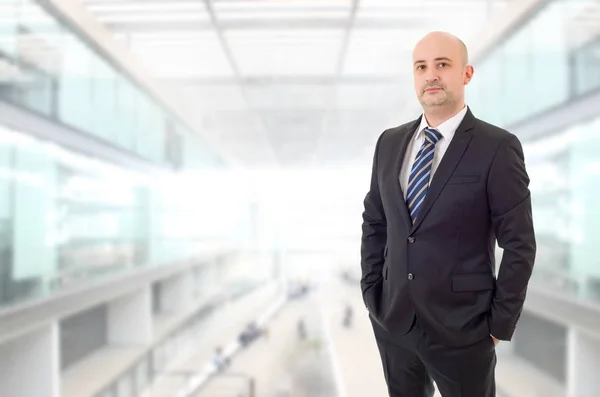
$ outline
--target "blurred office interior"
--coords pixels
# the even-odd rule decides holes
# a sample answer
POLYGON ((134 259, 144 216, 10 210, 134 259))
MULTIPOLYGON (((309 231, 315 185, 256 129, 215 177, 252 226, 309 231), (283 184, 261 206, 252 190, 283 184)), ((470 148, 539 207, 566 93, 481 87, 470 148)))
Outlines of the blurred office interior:
POLYGON ((594 196, 600 185, 600 0, 0 0, 0 394, 4 397, 358 397, 387 395, 381 365, 359 289, 362 200, 368 188, 375 142, 383 130, 417 118, 422 113, 413 89, 411 55, 417 40, 431 30, 453 32, 466 43, 475 72, 465 98, 475 116, 513 132, 523 144, 531 185, 538 252, 525 307, 513 340, 498 345, 497 388, 500 397, 596 397, 600 389, 600 207, 594 196))

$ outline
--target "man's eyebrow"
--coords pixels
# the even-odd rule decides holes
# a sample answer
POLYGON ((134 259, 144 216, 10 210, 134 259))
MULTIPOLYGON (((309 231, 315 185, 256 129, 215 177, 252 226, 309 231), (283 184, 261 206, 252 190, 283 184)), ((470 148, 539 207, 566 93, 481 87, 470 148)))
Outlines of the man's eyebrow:
MULTIPOLYGON (((433 59, 436 61, 443 61, 441 60, 452 62, 452 60, 450 58, 446 57, 440 57, 433 59)), ((423 60, 418 60, 414 62, 415 65, 420 63, 424 63, 427 61, 423 60)))

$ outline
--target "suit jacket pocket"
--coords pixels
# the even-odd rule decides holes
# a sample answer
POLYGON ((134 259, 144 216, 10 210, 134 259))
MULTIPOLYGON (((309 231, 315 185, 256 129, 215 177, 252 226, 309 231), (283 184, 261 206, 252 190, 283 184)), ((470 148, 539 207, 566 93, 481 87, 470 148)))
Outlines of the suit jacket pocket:
POLYGON ((368 287, 363 293, 363 298, 366 308, 367 306, 368 311, 376 315, 378 314, 380 306, 381 295, 382 293, 383 280, 381 278, 376 282, 368 287))
POLYGON ((471 175, 457 175, 453 176, 448 180, 447 184, 459 184, 474 183, 479 182, 480 178, 480 174, 475 174, 471 175))
POLYGON ((452 277, 452 290, 455 292, 472 292, 479 291, 492 290, 495 284, 495 280, 494 276, 490 273, 480 273, 478 274, 466 274, 456 275, 452 277))
POLYGON ((382 271, 382 273, 384 280, 387 280, 388 268, 387 260, 388 248, 387 243, 384 249, 384 265, 382 271))

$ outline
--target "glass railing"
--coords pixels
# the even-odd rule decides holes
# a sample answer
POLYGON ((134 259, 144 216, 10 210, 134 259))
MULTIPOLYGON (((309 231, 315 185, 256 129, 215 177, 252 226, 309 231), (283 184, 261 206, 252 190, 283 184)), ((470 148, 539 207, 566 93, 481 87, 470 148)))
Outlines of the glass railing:
POLYGON ((213 209, 222 198, 213 184, 220 178, 197 174, 193 176, 193 184, 181 174, 167 171, 151 174, 121 167, 88 157, 0 125, 0 307, 25 300, 47 296, 56 291, 136 268, 170 264, 193 257, 232 243, 235 238, 239 216, 244 216, 243 191, 239 195, 238 212, 219 213, 213 209))
POLYGON ((183 166, 186 145, 190 159, 203 155, 205 163, 219 163, 219 157, 203 146, 202 141, 183 122, 172 115, 155 99, 129 76, 109 61, 95 48, 70 27, 61 22, 35 0, 2 0, 0 4, 0 99, 23 107, 107 142, 156 163, 183 166))

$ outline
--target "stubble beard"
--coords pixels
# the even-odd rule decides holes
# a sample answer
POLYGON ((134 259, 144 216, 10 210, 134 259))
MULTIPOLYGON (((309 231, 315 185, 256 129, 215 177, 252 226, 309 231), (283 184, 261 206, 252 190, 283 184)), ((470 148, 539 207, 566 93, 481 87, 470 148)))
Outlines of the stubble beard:
POLYGON ((448 92, 442 89, 441 91, 438 91, 437 96, 432 98, 426 98, 429 94, 424 91, 419 99, 422 106, 426 109, 436 110, 440 110, 449 107, 451 107, 453 102, 452 97, 448 92))

